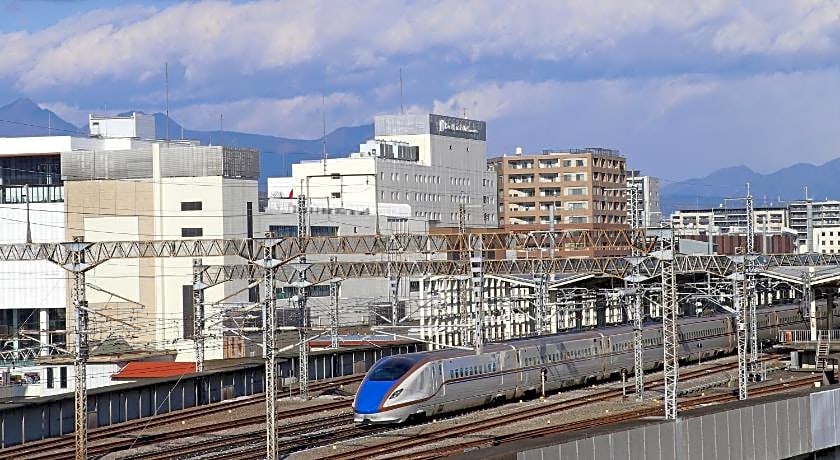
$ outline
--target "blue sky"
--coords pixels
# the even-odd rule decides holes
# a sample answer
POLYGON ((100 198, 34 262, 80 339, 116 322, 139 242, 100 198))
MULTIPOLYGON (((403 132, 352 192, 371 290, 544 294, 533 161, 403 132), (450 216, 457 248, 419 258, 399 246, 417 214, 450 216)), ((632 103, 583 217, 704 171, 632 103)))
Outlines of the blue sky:
POLYGON ((840 4, 836 1, 621 0, 423 1, 158 2, 152 1, 0 1, 0 103, 25 95, 79 125, 90 111, 163 110, 163 65, 169 62, 171 114, 189 128, 217 129, 220 112, 224 114, 225 128, 292 137, 319 137, 321 129, 321 106, 325 103, 329 128, 368 123, 375 114, 399 111, 399 68, 404 69, 404 101, 408 110, 468 115, 488 121, 489 152, 500 155, 522 145, 528 152, 553 147, 605 146, 622 150, 633 166, 671 180, 697 176, 721 167, 744 164, 764 173, 799 161, 822 163, 840 155, 840 4))

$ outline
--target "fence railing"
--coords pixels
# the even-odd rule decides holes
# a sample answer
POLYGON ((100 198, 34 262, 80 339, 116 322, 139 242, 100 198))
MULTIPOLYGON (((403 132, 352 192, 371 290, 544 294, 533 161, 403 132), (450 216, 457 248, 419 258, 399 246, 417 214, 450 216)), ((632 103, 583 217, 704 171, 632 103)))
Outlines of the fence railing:
POLYGON ((830 342, 840 342, 840 329, 832 329, 830 330, 816 330, 817 334, 812 336, 811 330, 780 330, 778 337, 779 342, 807 342, 816 341, 821 335, 824 341, 827 337, 830 342))

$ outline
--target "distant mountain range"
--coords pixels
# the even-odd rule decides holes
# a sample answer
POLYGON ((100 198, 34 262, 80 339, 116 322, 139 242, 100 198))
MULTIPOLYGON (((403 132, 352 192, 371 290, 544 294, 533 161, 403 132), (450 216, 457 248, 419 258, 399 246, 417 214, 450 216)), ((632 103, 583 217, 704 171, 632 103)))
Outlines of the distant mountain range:
MULTIPOLYGON (((163 139, 167 134, 167 121, 169 125, 169 137, 176 138, 196 139, 205 144, 222 144, 230 146, 254 148, 261 152, 261 174, 263 178, 274 176, 286 176, 291 174, 291 164, 303 160, 321 159, 323 150, 322 139, 295 139, 273 136, 232 131, 203 131, 189 129, 163 114, 155 112, 156 128, 156 137, 163 139)), ((41 107, 29 99, 21 98, 0 108, 0 137, 40 136, 49 135, 88 135, 88 125, 78 127, 64 120, 55 113, 41 107)), ((330 156, 345 156, 350 153, 357 151, 360 144, 373 137, 373 124, 339 128, 327 134, 326 139, 327 151, 330 156)))
MULTIPOLYGON (((715 171, 704 177, 668 184, 662 184, 660 195, 662 210, 665 216, 676 209, 717 207, 725 202, 726 198, 739 197, 746 195, 746 182, 750 183, 756 206, 777 205, 781 202, 805 198, 804 186, 808 186, 808 195, 816 199, 832 198, 840 200, 840 158, 818 166, 801 163, 790 166, 769 174, 757 173, 745 166, 728 167, 715 171)), ((322 139, 297 139, 230 131, 204 131, 188 129, 161 113, 155 113, 157 138, 165 138, 169 122, 169 135, 173 138, 184 138, 198 140, 205 144, 209 143, 260 149, 262 177, 290 175, 290 165, 295 162, 322 158, 322 139)), ((19 99, 0 108, 0 137, 55 135, 88 135, 88 126, 77 127, 28 99, 19 99)), ((332 156, 344 156, 357 150, 359 144, 373 137, 373 124, 339 128, 326 135, 328 153, 332 156)), ((726 206, 742 206, 737 202, 727 202, 726 206)))
POLYGON ((757 173, 745 166, 739 166, 720 169, 702 178, 691 179, 661 186, 660 198, 663 215, 677 209, 718 207, 722 204, 730 207, 743 206, 743 202, 725 202, 726 198, 742 197, 746 195, 746 183, 750 183, 750 191, 754 198, 756 206, 775 205, 783 205, 789 201, 805 199, 805 187, 808 187, 808 196, 816 200, 829 199, 840 199, 840 157, 821 165, 798 163, 768 174, 757 173))

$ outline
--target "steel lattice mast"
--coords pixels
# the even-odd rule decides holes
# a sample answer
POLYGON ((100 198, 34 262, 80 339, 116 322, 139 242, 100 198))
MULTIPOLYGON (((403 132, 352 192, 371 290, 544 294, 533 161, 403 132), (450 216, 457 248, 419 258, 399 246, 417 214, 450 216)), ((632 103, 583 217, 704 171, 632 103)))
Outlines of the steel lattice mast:
POLYGON ((277 459, 277 430, 276 405, 277 397, 276 326, 276 301, 275 282, 277 269, 281 262, 273 258, 273 248, 276 240, 267 238, 262 246, 263 254, 262 260, 253 261, 263 269, 263 295, 262 299, 263 333, 263 346, 265 365, 265 393, 266 415, 266 453, 267 459, 277 459))
POLYGON ((193 333, 195 360, 195 370, 198 374, 204 371, 205 353, 205 339, 204 335, 205 319, 204 291, 208 286, 202 282, 202 274, 204 269, 201 259, 193 259, 193 266, 193 333))
POLYGON ((472 286, 472 295, 473 313, 475 316, 474 322, 473 345, 477 354, 481 353, 485 341, 484 326, 484 287, 483 264, 483 254, 480 239, 471 239, 471 243, 470 247, 471 251, 470 263, 472 286))
MULTIPOLYGON (((631 256, 628 261, 632 266, 630 277, 625 278, 633 288, 632 310, 633 318, 633 342, 634 364, 634 387, 636 400, 640 401, 644 400, 644 359, 643 326, 642 297, 640 282, 642 277, 638 266, 642 261, 641 253, 638 242, 631 246, 631 256)), ((630 197, 630 220, 631 229, 635 230, 642 227, 638 205, 638 188, 634 182, 628 189, 630 197)))
MULTIPOLYGON (((302 245, 298 263, 294 264, 297 275, 296 285, 297 289, 297 305, 300 317, 299 331, 299 364, 298 381, 300 398, 306 401, 309 397, 309 359, 307 335, 307 329, 309 325, 309 320, 307 308, 307 293, 306 289, 310 283, 306 279, 306 272, 310 266, 307 262, 304 246, 302 245)), ((309 229, 306 216, 307 212, 306 197, 301 194, 298 198, 298 238, 304 241, 309 235, 309 229)))
POLYGON ((76 237, 73 243, 64 243, 64 249, 68 251, 70 256, 70 262, 61 266, 66 270, 72 273, 73 281, 71 299, 73 305, 75 325, 74 388, 74 419, 75 459, 80 460, 87 460, 87 441, 88 423, 86 366, 89 356, 89 322, 88 318, 89 314, 88 305, 86 298, 85 272, 94 266, 85 262, 85 251, 90 247, 89 243, 82 242, 80 237, 76 237))
POLYGON ((665 229, 661 234, 660 241, 662 308, 664 358, 663 363, 665 415, 666 419, 676 420, 677 416, 677 387, 679 368, 677 351, 678 337, 676 326, 677 322, 676 271, 674 265, 675 239, 673 229, 665 229))
POLYGON ((749 191, 749 182, 747 185, 746 208, 747 214, 747 242, 744 264, 745 286, 745 300, 749 315, 749 371, 756 380, 758 377, 758 356, 757 319, 755 289, 756 289, 754 260, 756 256, 754 247, 755 231, 754 222, 755 218, 753 197, 749 191))
MULTIPOLYGON (((742 294, 746 291, 744 281, 743 272, 733 274, 733 306, 736 311, 736 331, 738 366, 738 396, 740 400, 746 399, 748 395, 747 385, 748 375, 748 366, 747 362, 748 346, 748 341, 747 320, 746 315, 747 311, 742 298, 742 294)), ((742 256, 734 256, 740 259, 742 256)), ((742 266, 744 262, 740 262, 742 266)))

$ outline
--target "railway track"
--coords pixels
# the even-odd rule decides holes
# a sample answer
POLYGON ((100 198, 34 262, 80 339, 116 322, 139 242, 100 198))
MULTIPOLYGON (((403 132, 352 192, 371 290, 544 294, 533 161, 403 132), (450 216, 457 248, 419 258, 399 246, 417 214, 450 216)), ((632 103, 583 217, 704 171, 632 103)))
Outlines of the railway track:
MULTIPOLYGON (((264 395, 260 394, 248 398, 195 407, 156 416, 138 419, 89 431, 89 439, 88 455, 99 456, 133 447, 184 437, 186 431, 193 431, 197 434, 250 425, 264 423, 265 415, 228 420, 199 427, 165 433, 143 434, 147 430, 172 425, 210 415, 231 413, 238 410, 246 410, 249 406, 264 405, 264 395)), ((50 460, 71 458, 75 439, 71 435, 31 442, 3 449, 3 458, 20 458, 50 460)), ((309 385, 311 391, 324 391, 360 381, 364 376, 354 375, 309 385)), ((336 407, 327 408, 328 404, 317 406, 316 411, 350 407, 350 402, 342 401, 332 404, 336 407)), ((278 416, 292 417, 308 408, 279 412, 278 416)), ((278 391, 278 399, 288 399, 278 391)))
MULTIPOLYGON (((360 458, 370 458, 394 454, 405 454, 406 450, 421 447, 426 444, 454 437, 465 436, 542 416, 585 406, 595 402, 611 400, 622 396, 622 390, 613 388, 598 391, 592 394, 571 400, 552 402, 520 412, 490 417, 471 424, 442 429, 432 432, 424 432, 422 438, 408 438, 331 455, 327 454, 323 457, 335 460, 348 460, 360 458)), ((702 377, 717 372, 737 368, 738 363, 723 363, 712 369, 704 369, 681 373, 680 378, 684 380, 702 377)), ((661 414, 663 408, 650 408, 633 411, 635 418, 661 414)), ((710 403, 730 400, 734 397, 728 395, 703 396, 704 403, 710 403)), ((592 420, 593 426, 606 424, 610 419, 620 417, 621 413, 606 417, 602 416, 592 420)), ((655 388, 663 383, 663 379, 654 379, 645 383, 645 389, 655 388)), ((489 441, 482 439, 471 443, 487 445, 489 441)), ((516 439, 517 434, 511 434, 508 443, 516 439)), ((557 426, 546 428, 546 430, 557 430, 557 426)), ((497 444, 507 439, 496 439, 497 444)), ((807 379, 809 384, 813 382, 815 378, 807 379)), ((757 389, 752 391, 750 395, 756 395, 757 389)), ((468 448, 471 446, 465 446, 460 451, 468 448)), ((764 360, 773 360, 772 356, 764 360)), ((572 427, 566 431, 575 431, 572 427)), ((524 437, 536 435, 530 433, 524 437)))
MULTIPOLYGON (((521 440, 538 438, 550 435, 585 430, 644 418, 664 415, 664 408, 659 407, 623 412, 607 416, 551 426, 532 429, 510 434, 494 436, 478 440, 461 442, 456 444, 432 449, 425 451, 416 451, 409 454, 413 460, 427 460, 445 457, 478 448, 495 446, 521 440)), ((751 397, 761 396, 797 388, 808 387, 822 380, 822 377, 809 377, 788 382, 753 388, 750 392, 751 397)), ((681 410, 686 410, 712 404, 728 402, 737 400, 736 396, 729 394, 720 394, 692 398, 678 403, 681 410)), ((399 450, 406 450, 405 446, 400 446, 399 450)), ((389 459, 403 458, 399 457, 385 457, 389 459)))

